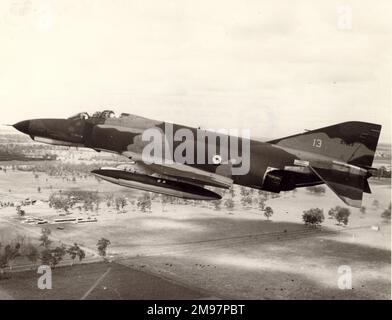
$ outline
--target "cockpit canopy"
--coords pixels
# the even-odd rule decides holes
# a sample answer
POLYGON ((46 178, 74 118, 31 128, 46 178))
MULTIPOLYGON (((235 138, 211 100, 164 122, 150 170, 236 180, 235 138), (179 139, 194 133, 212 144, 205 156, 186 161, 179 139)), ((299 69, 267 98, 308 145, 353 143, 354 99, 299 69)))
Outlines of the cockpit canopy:
POLYGON ((68 118, 69 119, 89 119, 90 117, 88 113, 86 112, 83 112, 76 114, 68 118))
POLYGON ((98 111, 96 112, 91 116, 94 118, 106 119, 111 118, 115 118, 115 113, 113 111, 109 110, 105 110, 101 112, 98 111))
POLYGON ((94 112, 91 117, 87 112, 82 112, 72 116, 67 119, 85 119, 83 120, 92 119, 102 119, 115 118, 115 114, 113 111, 109 110, 105 110, 101 112, 100 111, 94 112))

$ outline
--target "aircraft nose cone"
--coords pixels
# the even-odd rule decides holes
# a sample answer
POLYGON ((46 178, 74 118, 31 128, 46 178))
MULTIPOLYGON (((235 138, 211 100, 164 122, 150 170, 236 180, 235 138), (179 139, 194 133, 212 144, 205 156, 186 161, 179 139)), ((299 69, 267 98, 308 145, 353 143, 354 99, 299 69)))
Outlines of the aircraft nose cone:
POLYGON ((29 120, 25 120, 17 123, 13 125, 14 128, 23 133, 28 134, 29 134, 30 121, 29 120))

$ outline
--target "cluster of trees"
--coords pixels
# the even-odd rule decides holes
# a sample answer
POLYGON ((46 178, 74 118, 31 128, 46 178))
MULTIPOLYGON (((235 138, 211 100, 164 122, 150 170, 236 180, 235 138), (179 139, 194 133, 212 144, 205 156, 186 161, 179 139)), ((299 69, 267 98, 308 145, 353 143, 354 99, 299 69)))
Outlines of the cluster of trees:
POLYGON ((97 163, 90 164, 86 163, 78 163, 56 162, 38 162, 32 166, 16 166, 17 170, 24 171, 33 172, 34 175, 38 172, 46 172, 49 176, 60 177, 64 179, 69 179, 69 177, 73 177, 83 179, 87 178, 92 170, 97 169, 97 163))
POLYGON ((61 262, 67 254, 72 260, 73 265, 76 259, 82 261, 86 256, 84 251, 76 242, 71 246, 65 246, 63 243, 53 248, 50 238, 51 231, 47 228, 43 228, 41 231, 41 235, 39 238, 39 245, 34 245, 30 242, 26 242, 24 237, 18 237, 9 243, 4 245, 0 242, 0 270, 1 274, 4 274, 6 268, 12 269, 13 262, 18 257, 26 257, 35 267, 38 261, 41 261, 41 264, 49 265, 53 268, 61 262))
MULTIPOLYGON (((250 209, 253 207, 259 208, 260 210, 264 211, 265 203, 269 196, 273 197, 274 196, 262 190, 257 190, 242 186, 239 187, 240 193, 240 203, 243 209, 250 209)), ((236 196, 236 191, 235 187, 230 188, 232 189, 226 190, 218 189, 214 191, 222 195, 222 199, 211 202, 215 210, 220 210, 222 204, 226 209, 230 211, 234 210, 236 202, 234 200, 236 196)))
MULTIPOLYGON (((115 196, 111 194, 104 197, 102 197, 96 192, 77 190, 79 191, 70 191, 51 194, 49 198, 49 206, 54 209, 63 210, 67 213, 73 208, 77 208, 81 211, 82 209, 86 211, 98 211, 102 202, 106 203, 107 208, 114 207, 118 211, 124 210, 124 209, 128 204, 135 205, 135 204, 140 211, 145 212, 151 211, 152 199, 150 192, 145 192, 135 201, 129 201, 128 198, 122 195, 115 196)), ((173 201, 168 196, 161 198, 163 200, 173 201)))
MULTIPOLYGON (((223 207, 230 212, 234 211, 236 204, 235 200, 236 194, 236 188, 232 188, 227 190, 217 189, 212 190, 222 195, 222 199, 211 201, 207 203, 197 200, 190 200, 161 194, 161 195, 146 193, 137 199, 137 207, 142 211, 149 211, 144 207, 151 208, 150 201, 159 198, 162 206, 162 211, 164 212, 167 204, 181 204, 185 205, 189 204, 207 206, 212 206, 213 209, 219 211, 223 207)), ((241 186, 239 187, 240 195, 240 204, 242 208, 249 209, 253 207, 258 209, 263 212, 268 219, 273 215, 273 211, 271 207, 266 207, 266 202, 269 197, 275 197, 269 193, 262 190, 257 190, 241 186)))
MULTIPOLYGON (((321 224, 325 220, 323 209, 317 208, 313 208, 308 210, 303 211, 302 219, 306 225, 314 225, 316 226, 321 224)), ((349 209, 343 207, 337 206, 332 208, 328 211, 328 215, 330 219, 336 219, 339 225, 348 225, 349 217, 351 213, 349 209)))
POLYGON ((41 146, 33 145, 29 144, 29 147, 23 144, 13 143, 6 142, 8 143, 0 144, 0 160, 5 161, 10 161, 14 160, 19 161, 28 161, 28 160, 32 161, 43 160, 56 160, 57 156, 47 150, 39 147, 41 146))
POLYGON ((12 154, 35 154, 46 153, 50 152, 53 148, 53 146, 47 145, 40 145, 28 143, 29 144, 22 144, 17 142, 28 142, 29 140, 28 138, 26 139, 16 141, 11 137, 8 138, 11 139, 15 141, 15 143, 11 142, 8 139, 7 143, 1 144, 0 145, 0 151, 12 154))
POLYGON ((128 204, 128 203, 133 204, 136 202, 132 201, 128 202, 128 198, 122 195, 116 196, 111 195, 107 195, 105 198, 106 204, 108 208, 111 207, 115 207, 117 211, 123 210, 128 204))
POLYGON ((56 193, 52 193, 49 198, 49 206, 54 209, 63 210, 68 213, 70 209, 72 209, 76 204, 79 210, 85 209, 83 210, 87 211, 98 211, 100 204, 102 200, 97 192, 85 191, 79 190, 77 191, 71 191, 56 193))
MULTIPOLYGON (((135 205, 137 209, 143 212, 150 212, 152 207, 152 201, 158 199, 161 203, 164 212, 167 204, 189 204, 198 205, 203 202, 196 200, 190 200, 166 195, 147 192, 143 192, 135 201, 130 201, 124 195, 115 196, 111 194, 101 198, 97 192, 81 191, 62 192, 60 189, 60 193, 53 193, 49 199, 49 206, 56 209, 60 209, 67 212, 78 204, 77 208, 87 210, 98 210, 101 202, 104 201, 108 207, 115 207, 117 211, 122 211, 128 204, 135 205)), ((255 206, 265 213, 265 203, 270 195, 266 192, 261 190, 257 191, 253 189, 240 186, 241 204, 244 208, 248 209, 255 206)), ((212 205, 215 210, 220 210, 223 205, 226 209, 230 211, 234 210, 235 204, 235 191, 233 187, 231 190, 218 190, 222 195, 223 199, 209 202, 208 205, 212 205)), ((269 218, 272 214, 269 208, 265 215, 269 218)))
POLYGON ((53 268, 61 262, 67 254, 69 255, 72 260, 72 265, 77 257, 81 262, 85 257, 86 255, 83 249, 76 243, 73 245, 68 247, 63 244, 59 245, 52 249, 51 246, 52 242, 49 237, 51 233, 50 229, 44 227, 41 231, 41 235, 39 239, 40 245, 43 249, 39 254, 37 249, 37 260, 40 259, 43 264, 49 265, 53 268))
POLYGON ((15 203, 10 201, 0 201, 0 207, 3 208, 10 207, 14 207, 15 205, 15 203))

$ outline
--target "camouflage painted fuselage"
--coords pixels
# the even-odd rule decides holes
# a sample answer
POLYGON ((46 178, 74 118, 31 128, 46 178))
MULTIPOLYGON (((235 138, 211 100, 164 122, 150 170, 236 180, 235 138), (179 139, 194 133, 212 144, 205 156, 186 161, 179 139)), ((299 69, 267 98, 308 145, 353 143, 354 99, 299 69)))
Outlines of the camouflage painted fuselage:
POLYGON ((355 121, 342 123, 266 142, 226 134, 219 131, 205 130, 153 120, 130 114, 113 117, 111 111, 106 110, 91 117, 84 113, 67 119, 39 119, 22 121, 14 125, 16 129, 31 136, 34 140, 57 145, 86 147, 99 151, 113 152, 134 160, 134 177, 130 171, 120 173, 116 170, 99 171, 99 175, 115 183, 124 182, 119 176, 128 176, 128 187, 141 187, 140 179, 144 179, 160 192, 165 189, 164 181, 159 178, 167 179, 171 183, 166 185, 177 193, 200 193, 207 192, 197 188, 205 185, 229 188, 233 183, 277 193, 300 187, 325 183, 346 203, 353 206, 360 206, 363 192, 371 193, 367 180, 373 172, 372 164, 380 133, 381 125, 355 121), (153 154, 152 164, 145 161, 145 152, 151 145, 151 131, 159 133, 155 137, 163 152, 158 158, 153 154), (174 159, 174 165, 170 164, 174 159))
MULTIPOLYGON (((85 121, 85 146, 97 150, 114 152, 120 154, 141 154, 148 141, 143 141, 142 136, 144 131, 156 127, 166 136, 172 135, 182 129, 186 129, 193 133, 194 144, 193 161, 184 164, 206 171, 230 177, 234 183, 260 189, 265 186, 264 182, 267 171, 273 169, 282 171, 281 175, 284 179, 280 183, 280 189, 285 190, 290 190, 296 187, 323 183, 317 176, 309 172, 302 173, 294 172, 283 172, 286 167, 294 166, 294 161, 299 157, 275 145, 255 140, 238 137, 226 136, 229 143, 221 144, 223 134, 212 131, 194 128, 176 124, 170 124, 132 115, 121 118, 102 119, 90 122, 85 121), (236 145, 238 153, 243 157, 249 157, 249 170, 245 174, 233 175, 229 162, 231 161, 230 154, 237 152, 232 152, 230 143, 232 139, 239 140, 236 145), (222 155, 221 164, 214 164, 208 151, 208 144, 214 144, 218 155, 222 155), (199 153, 203 148, 204 161, 200 161, 199 153), (167 133, 167 127, 172 128, 173 132, 167 133), (243 148, 246 142, 250 149, 243 148), (225 159, 223 155, 229 155, 225 159)), ((183 141, 173 141, 172 153, 183 141)), ((270 190, 278 193, 278 185, 276 189, 270 190)), ((174 158, 173 152, 170 159, 174 158)))

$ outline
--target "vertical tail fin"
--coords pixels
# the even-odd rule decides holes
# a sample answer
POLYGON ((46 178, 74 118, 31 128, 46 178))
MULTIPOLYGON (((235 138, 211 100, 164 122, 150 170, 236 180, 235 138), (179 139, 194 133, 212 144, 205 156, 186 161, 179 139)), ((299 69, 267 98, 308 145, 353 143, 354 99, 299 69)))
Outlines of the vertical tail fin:
POLYGON ((373 160, 381 129, 381 125, 370 123, 353 121, 351 122, 346 122, 290 136, 270 141, 268 142, 284 148, 288 148, 318 154, 364 168, 368 168, 372 166, 373 160))

